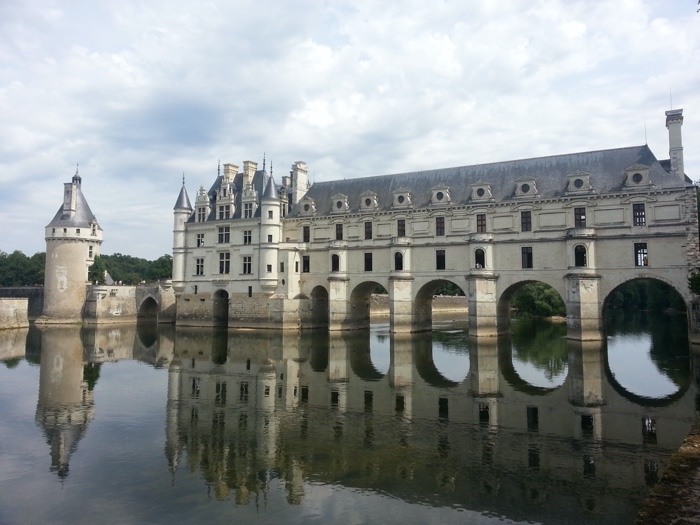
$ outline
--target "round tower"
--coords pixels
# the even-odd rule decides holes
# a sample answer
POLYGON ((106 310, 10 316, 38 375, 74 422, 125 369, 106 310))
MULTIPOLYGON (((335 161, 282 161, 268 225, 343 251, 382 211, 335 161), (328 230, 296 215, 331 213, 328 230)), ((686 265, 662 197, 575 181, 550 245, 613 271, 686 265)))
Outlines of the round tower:
POLYGON ((87 295, 88 271, 99 251, 103 236, 103 232, 81 191, 81 178, 76 170, 71 182, 64 184, 64 198, 63 203, 51 222, 45 227, 46 250, 43 316, 38 322, 72 322, 81 321, 83 309, 87 295))
POLYGON ((174 216, 173 245, 173 257, 172 280, 174 291, 179 294, 184 290, 185 282, 185 261, 187 248, 186 239, 186 223, 192 214, 193 209, 190 202, 185 186, 184 175, 183 177, 183 184, 173 210, 174 216))
POLYGON ((274 179, 270 177, 261 199, 260 257, 259 280, 261 288, 268 293, 273 293, 277 287, 278 281, 278 255, 281 230, 281 204, 280 195, 274 179))

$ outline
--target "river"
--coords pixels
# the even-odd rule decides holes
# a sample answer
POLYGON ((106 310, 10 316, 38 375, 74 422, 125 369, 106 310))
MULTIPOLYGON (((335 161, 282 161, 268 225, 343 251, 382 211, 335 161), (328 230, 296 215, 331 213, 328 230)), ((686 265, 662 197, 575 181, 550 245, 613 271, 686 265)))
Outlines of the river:
POLYGON ((370 331, 338 334, 183 329, 166 326, 59 327, 0 332, 0 523, 9 525, 30 523, 101 524, 162 523, 456 523, 629 524, 693 422, 697 396, 684 316, 617 315, 607 319, 605 343, 583 343, 566 340, 564 325, 524 319, 514 321, 511 336, 497 339, 470 339, 463 322, 437 321, 432 333, 393 338, 386 324, 373 324, 370 331))

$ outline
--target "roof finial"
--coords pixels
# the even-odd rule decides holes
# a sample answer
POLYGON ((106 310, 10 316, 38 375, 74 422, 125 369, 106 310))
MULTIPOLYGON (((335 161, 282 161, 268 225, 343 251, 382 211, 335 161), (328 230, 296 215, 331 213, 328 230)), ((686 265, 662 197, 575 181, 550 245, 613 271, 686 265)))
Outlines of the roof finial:
POLYGON ((220 170, 221 166, 220 159, 218 161, 217 176, 220 176, 220 170))
POLYGON ((185 184, 185 174, 183 170, 182 179, 182 183, 184 187, 185 184))
POLYGON ((263 172, 265 171, 266 159, 266 154, 264 151, 263 158, 263 166, 262 170, 263 172))
POLYGON ((79 163, 76 163, 76 171, 75 175, 78 176, 79 174, 79 163))
POLYGON ((273 164, 271 160, 270 167, 270 175, 272 178, 273 172, 273 164))

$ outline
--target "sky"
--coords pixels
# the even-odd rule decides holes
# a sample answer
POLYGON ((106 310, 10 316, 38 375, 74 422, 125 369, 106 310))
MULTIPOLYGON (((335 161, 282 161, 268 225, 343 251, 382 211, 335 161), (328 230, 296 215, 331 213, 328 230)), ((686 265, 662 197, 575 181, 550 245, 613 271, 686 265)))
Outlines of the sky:
POLYGON ((408 0, 394 1, 302 0, 168 1, 0 0, 0 191, 4 201, 0 209, 0 251, 45 252, 44 229, 62 203, 63 183, 70 181, 78 165, 84 194, 104 231, 103 254, 120 253, 153 260, 172 251, 173 208, 184 178, 192 202, 200 186, 211 187, 220 163, 266 162, 278 183, 296 160, 308 163, 311 182, 396 173, 647 144, 659 159, 669 158, 665 110, 684 108, 683 137, 686 175, 700 180, 700 17, 696 0, 502 0, 408 0))

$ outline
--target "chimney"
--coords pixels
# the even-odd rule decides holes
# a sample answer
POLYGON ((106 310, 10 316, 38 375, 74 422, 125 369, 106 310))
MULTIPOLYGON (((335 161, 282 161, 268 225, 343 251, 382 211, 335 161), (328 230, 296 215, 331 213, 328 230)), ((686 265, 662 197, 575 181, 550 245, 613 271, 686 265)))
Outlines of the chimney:
POLYGON ((244 191, 252 184, 253 178, 257 169, 257 163, 252 161, 243 161, 243 189, 244 191))
POLYGON ((666 126, 669 132, 669 153, 671 165, 671 172, 675 174, 679 177, 684 180, 685 176, 684 170, 683 153, 681 128, 683 122, 682 109, 676 110, 669 110, 665 112, 666 116, 666 126))
POLYGON ((301 200, 308 190, 308 168, 304 161, 297 161, 292 165, 292 169, 290 173, 293 189, 293 193, 292 204, 295 204, 301 200))
POLYGON ((224 164, 224 182, 229 183, 233 182, 236 175, 238 171, 238 166, 228 163, 224 164))

